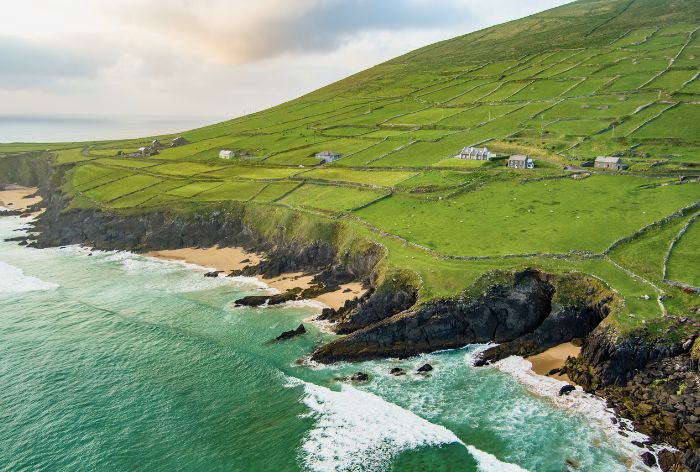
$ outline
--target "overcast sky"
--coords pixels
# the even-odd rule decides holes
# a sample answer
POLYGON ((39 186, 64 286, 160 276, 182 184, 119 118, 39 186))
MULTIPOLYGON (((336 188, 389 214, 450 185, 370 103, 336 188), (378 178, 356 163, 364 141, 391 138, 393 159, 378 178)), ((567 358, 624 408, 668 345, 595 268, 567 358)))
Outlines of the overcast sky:
POLYGON ((563 0, 141 0, 1 0, 0 5, 0 115, 149 115, 231 117, 277 104, 418 47, 567 3, 563 0))

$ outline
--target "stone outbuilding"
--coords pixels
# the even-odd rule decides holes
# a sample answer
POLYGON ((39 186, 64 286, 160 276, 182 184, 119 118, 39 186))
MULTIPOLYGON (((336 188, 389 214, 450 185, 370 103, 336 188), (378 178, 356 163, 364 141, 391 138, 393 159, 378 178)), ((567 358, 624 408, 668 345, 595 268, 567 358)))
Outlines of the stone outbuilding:
POLYGON ((620 157, 610 157, 600 156, 595 159, 594 166, 596 169, 611 170, 624 170, 629 167, 625 164, 624 164, 620 157))
POLYGON ((176 147, 185 145, 190 143, 186 139, 181 136, 178 136, 171 141, 171 147, 176 147))
POLYGON ((508 160, 507 164, 509 168, 518 169, 534 169, 534 162, 531 158, 526 155, 512 155, 508 160))

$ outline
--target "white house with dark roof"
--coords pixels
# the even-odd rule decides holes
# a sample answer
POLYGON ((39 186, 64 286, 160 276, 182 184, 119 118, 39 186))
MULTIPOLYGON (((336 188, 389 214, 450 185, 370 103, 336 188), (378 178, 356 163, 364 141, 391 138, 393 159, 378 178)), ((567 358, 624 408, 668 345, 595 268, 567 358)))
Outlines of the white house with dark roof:
POLYGON ((529 156, 525 155, 512 155, 508 160, 507 164, 509 168, 518 169, 534 169, 534 161, 529 156))
POLYGON ((481 148, 473 147, 464 147, 459 154, 459 158, 463 159, 474 160, 489 160, 494 157, 496 157, 496 153, 492 153, 485 147, 481 148))
POLYGON ((611 170, 623 170, 628 168, 628 165, 624 164, 620 157, 605 156, 601 156, 596 158, 594 163, 594 167, 598 169, 611 170))
POLYGON ((341 154, 336 152, 330 151, 322 151, 315 154, 315 157, 321 160, 322 163, 328 163, 333 162, 341 158, 341 154))

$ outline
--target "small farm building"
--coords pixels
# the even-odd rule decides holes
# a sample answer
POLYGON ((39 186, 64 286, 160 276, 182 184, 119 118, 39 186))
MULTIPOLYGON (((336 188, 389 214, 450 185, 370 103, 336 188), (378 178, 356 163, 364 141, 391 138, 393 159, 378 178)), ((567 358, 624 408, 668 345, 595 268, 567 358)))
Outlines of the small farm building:
POLYGON ((628 168, 628 166, 622 162, 621 158, 617 157, 601 157, 603 156, 595 158, 594 167, 598 169, 611 170, 623 170, 628 168))

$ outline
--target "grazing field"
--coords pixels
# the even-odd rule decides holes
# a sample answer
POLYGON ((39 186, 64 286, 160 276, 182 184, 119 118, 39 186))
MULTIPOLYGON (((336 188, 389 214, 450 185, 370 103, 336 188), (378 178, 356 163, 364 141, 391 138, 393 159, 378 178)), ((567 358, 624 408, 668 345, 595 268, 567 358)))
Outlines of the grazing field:
MULTIPOLYGON (((260 206, 335 222, 357 237, 382 244, 388 251, 388 269, 406 269, 419 274, 421 300, 458 295, 486 271, 534 267, 556 272, 578 271, 597 276, 626 299, 615 326, 640 327, 640 320, 662 319, 661 301, 670 314, 688 316, 690 306, 700 306, 700 295, 687 293, 663 281, 663 265, 671 243, 696 209, 675 213, 700 201, 700 34, 700 4, 693 0, 678 0, 669 11, 668 2, 608 0, 575 2, 548 12, 423 48, 273 108, 210 126, 176 134, 117 141, 47 144, 0 144, 1 159, 31 151, 50 157, 67 196, 76 206, 127 211, 217 209, 229 203, 260 206), (591 167, 593 158, 615 154, 630 166, 628 171, 605 172, 591 167), (490 161, 457 159, 456 155, 466 146, 486 146, 498 156, 490 161), (132 158, 117 152, 130 153, 157 138, 165 147, 149 158, 132 158), (535 169, 513 170, 505 167, 511 154, 526 154, 535 160, 535 169), (323 163, 314 155, 321 150, 341 154, 338 161, 323 163), (228 161, 217 158, 223 148, 240 156, 228 161), (189 144, 168 147, 174 137, 183 136, 189 144)), ((667 278, 698 287, 700 225, 696 221, 676 244, 669 257, 667 278)))
POLYGON ((669 256, 667 278, 696 287, 700 287, 700 218, 694 221, 688 228, 675 245, 669 256))
POLYGON ((380 198, 386 194, 375 191, 356 189, 358 188, 346 188, 340 189, 334 186, 306 184, 293 191, 279 202, 293 207, 308 208, 314 208, 336 212, 340 212, 349 211, 367 204, 380 198))

